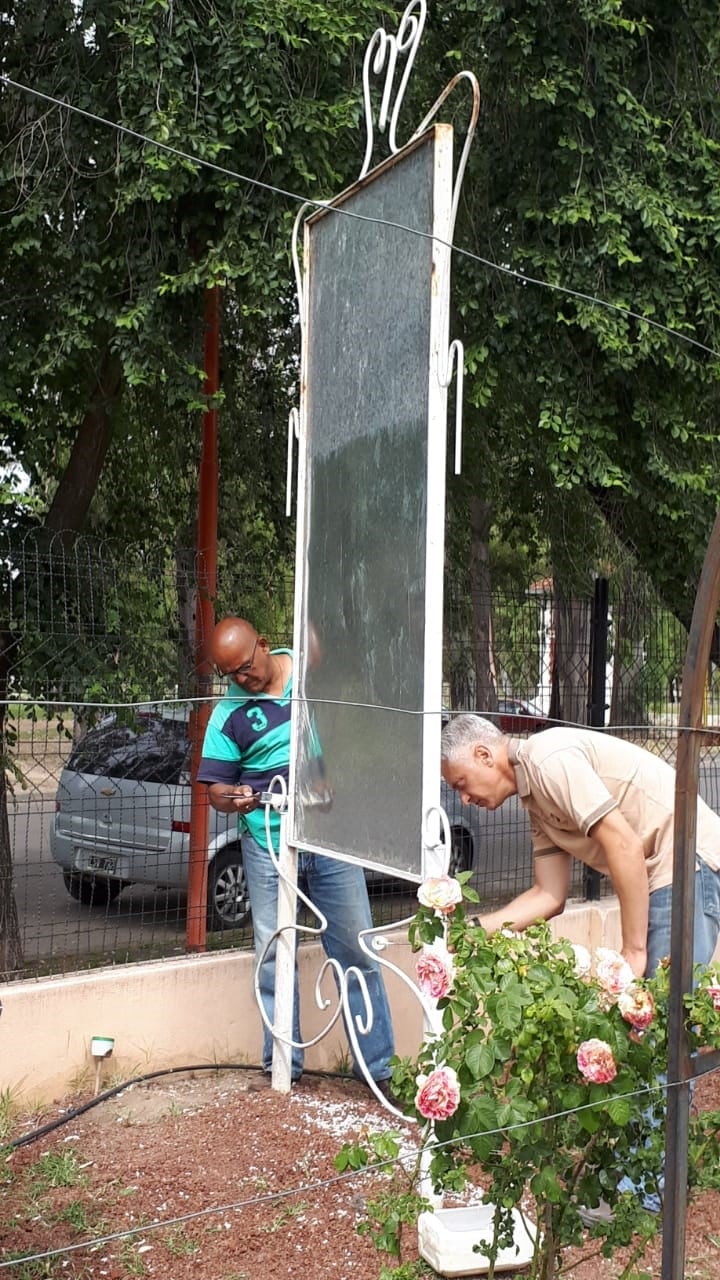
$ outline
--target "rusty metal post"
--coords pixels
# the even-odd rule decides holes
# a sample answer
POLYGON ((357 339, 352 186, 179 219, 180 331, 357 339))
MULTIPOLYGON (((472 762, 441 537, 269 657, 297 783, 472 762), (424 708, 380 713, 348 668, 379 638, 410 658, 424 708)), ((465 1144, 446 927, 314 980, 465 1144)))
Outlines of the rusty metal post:
POLYGON ((204 392, 209 402, 203 416, 198 502, 197 535, 197 551, 198 587, 195 616, 195 648, 196 697, 203 700, 195 703, 190 716, 190 738, 192 746, 190 827, 186 945, 188 952, 205 951, 207 918, 207 883, 209 824, 209 809, 206 786, 197 782, 197 774, 204 736, 211 710, 213 669, 207 654, 207 644, 214 625, 214 601, 216 593, 218 490, 217 410, 211 402, 219 387, 220 288, 216 285, 207 289, 205 297, 204 392))
POLYGON ((678 732, 675 800, 670 989, 668 1039, 668 1087, 666 1131, 662 1280, 684 1280, 685 1229, 687 1202, 690 1078, 719 1064, 720 1054, 717 1050, 698 1059, 689 1049, 683 996, 692 989, 693 963, 694 897, 698 768, 707 669, 720 598, 720 514, 710 535, 694 607, 684 666, 678 732))

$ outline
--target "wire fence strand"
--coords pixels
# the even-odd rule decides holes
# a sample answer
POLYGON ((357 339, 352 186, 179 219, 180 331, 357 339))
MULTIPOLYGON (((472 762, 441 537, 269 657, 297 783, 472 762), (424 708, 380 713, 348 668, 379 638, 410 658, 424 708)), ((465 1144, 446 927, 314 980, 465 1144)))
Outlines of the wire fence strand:
MULTIPOLYGON (((181 953, 184 949, 190 807, 189 712, 197 702, 192 605, 206 585, 201 561, 193 553, 78 538, 72 546, 34 533, 19 539, 0 533, 0 558, 5 563, 0 658, 6 677, 4 760, 8 793, 9 854, 24 957, 17 978, 181 953)), ((623 583, 611 583, 607 619, 608 659, 600 690, 592 686, 592 600, 577 598, 558 608, 551 582, 524 592, 496 591, 486 598, 475 597, 460 571, 446 583, 443 705, 434 714, 481 710, 517 737, 556 723, 587 724, 601 703, 600 723, 673 761, 686 631, 648 589, 636 587, 631 611, 623 583), (489 620, 486 629, 472 626, 480 614, 489 620), (484 649, 479 635, 492 637, 484 649)), ((453 841, 484 903, 501 903, 529 885, 533 873, 525 813, 510 801, 493 814, 466 807, 451 793, 445 793, 453 841)), ((267 566, 234 563, 220 568, 216 612, 248 615, 275 646, 292 642, 293 570, 268 577, 267 566)), ((716 674, 709 680, 701 749, 700 792, 719 810, 720 688, 716 674)), ((369 881, 376 925, 406 918, 415 909, 414 885, 378 874, 369 881)), ((252 946, 251 920, 240 910, 226 918, 209 908, 210 948, 252 946)), ((237 833, 221 815, 213 814, 213 852, 235 848, 241 865, 237 833)), ((580 867, 571 890, 579 898, 585 893, 580 867)), ((210 900, 219 883, 211 864, 210 900)))

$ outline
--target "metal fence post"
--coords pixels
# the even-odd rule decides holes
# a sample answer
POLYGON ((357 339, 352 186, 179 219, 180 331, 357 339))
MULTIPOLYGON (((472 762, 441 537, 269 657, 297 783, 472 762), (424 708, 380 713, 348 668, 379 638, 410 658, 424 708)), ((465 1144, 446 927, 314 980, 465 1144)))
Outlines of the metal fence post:
POLYGON ((693 987, 697 798, 698 771, 707 674, 720 598, 720 513, 716 519, 709 539, 695 601, 683 672, 682 691, 678 729, 674 827, 674 851, 671 931, 670 994, 668 1028, 668 1095, 667 1099, 662 1280, 683 1280, 685 1272, 685 1230, 688 1188, 690 1079, 720 1066, 720 1050, 714 1049, 701 1055, 690 1051, 684 997, 693 987))
MULTIPOLYGON (((590 678, 588 702, 588 722, 591 727, 604 728, 607 695, 606 682, 609 605, 608 579, 596 576, 591 616, 590 653, 590 678)), ((601 895, 601 875, 597 872, 586 866, 583 878, 585 900, 598 900, 601 895)))

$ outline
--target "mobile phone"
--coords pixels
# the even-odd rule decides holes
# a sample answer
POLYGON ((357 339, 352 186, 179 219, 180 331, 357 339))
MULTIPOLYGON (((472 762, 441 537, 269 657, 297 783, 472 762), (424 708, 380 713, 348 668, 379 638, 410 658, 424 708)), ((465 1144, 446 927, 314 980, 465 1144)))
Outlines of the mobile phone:
POLYGON ((253 791, 251 796, 239 796, 234 792, 220 793, 224 798, 239 799, 250 799, 257 800, 260 804, 267 805, 269 804, 276 805, 279 793, 268 791, 253 791))

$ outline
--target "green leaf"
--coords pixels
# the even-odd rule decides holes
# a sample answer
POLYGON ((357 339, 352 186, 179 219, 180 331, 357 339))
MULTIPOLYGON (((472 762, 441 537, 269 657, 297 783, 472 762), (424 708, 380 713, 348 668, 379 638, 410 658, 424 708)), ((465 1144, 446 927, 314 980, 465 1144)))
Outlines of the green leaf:
POLYGON ((610 1098, 607 1103, 606 1109, 608 1114, 614 1123, 619 1126, 626 1126, 632 1113, 632 1107, 629 1099, 623 1098, 610 1098))
POLYGON ((465 1063, 472 1076, 476 1079, 480 1079, 489 1075, 493 1070, 495 1063, 495 1054, 491 1045, 487 1042, 470 1044, 465 1055, 465 1063))

